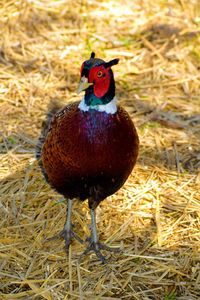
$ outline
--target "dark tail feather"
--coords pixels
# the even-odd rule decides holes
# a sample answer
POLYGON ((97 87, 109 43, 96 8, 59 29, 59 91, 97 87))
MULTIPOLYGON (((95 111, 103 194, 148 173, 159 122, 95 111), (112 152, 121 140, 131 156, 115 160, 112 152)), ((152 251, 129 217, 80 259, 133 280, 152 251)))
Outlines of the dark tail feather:
POLYGON ((48 134, 51 122, 55 114, 63 107, 58 101, 59 100, 53 99, 50 103, 48 108, 48 112, 46 116, 46 118, 43 122, 42 126, 41 133, 36 146, 35 155, 37 160, 40 160, 41 156, 42 148, 47 135, 48 134))

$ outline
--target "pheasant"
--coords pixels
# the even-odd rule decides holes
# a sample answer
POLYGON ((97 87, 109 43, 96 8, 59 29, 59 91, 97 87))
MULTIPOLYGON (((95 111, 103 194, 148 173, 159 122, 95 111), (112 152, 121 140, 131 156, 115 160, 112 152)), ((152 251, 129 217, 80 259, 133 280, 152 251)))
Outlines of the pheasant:
POLYGON ((71 220, 72 207, 74 198, 84 202, 87 198, 91 216, 91 234, 88 240, 88 246, 83 254, 93 251, 103 263, 107 260, 101 252, 102 248, 109 251, 116 250, 100 243, 97 231, 95 211, 100 202, 120 189, 123 185, 132 171, 138 155, 139 141, 137 132, 129 115, 122 107, 117 105, 115 94, 115 82, 113 73, 111 67, 119 63, 119 59, 114 59, 107 62, 101 59, 95 57, 95 53, 92 52, 90 58, 82 64, 80 72, 81 77, 77 92, 85 91, 85 95, 81 101, 72 103, 57 111, 55 106, 48 115, 39 140, 36 151, 36 155, 43 173, 47 181, 56 191, 64 196, 68 201, 66 222, 63 230, 60 234, 64 237, 66 250, 68 250, 73 238, 82 241, 73 230, 71 220))

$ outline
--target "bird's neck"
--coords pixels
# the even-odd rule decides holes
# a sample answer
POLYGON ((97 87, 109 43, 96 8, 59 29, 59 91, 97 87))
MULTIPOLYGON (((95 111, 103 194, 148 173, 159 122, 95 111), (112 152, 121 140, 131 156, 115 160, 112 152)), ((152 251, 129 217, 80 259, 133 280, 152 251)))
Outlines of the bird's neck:
POLYGON ((84 96, 81 102, 80 101, 79 108, 80 110, 85 112, 91 110, 95 110, 101 112, 106 112, 108 114, 115 114, 117 111, 117 106, 116 104, 117 100, 115 96, 114 97, 110 102, 109 102, 105 104, 100 103, 95 105, 87 105, 87 101, 86 101, 84 96))

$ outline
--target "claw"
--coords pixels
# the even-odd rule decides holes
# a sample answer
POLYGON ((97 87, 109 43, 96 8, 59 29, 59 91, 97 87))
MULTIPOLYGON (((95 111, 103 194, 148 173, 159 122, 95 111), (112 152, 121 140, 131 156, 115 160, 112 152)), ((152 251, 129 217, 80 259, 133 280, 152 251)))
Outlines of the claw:
POLYGON ((69 247, 73 238, 77 240, 82 244, 85 242, 75 233, 75 232, 70 229, 71 230, 67 230, 64 228, 60 233, 60 237, 64 238, 65 242, 65 246, 67 253, 69 249, 69 247))
POLYGON ((90 252, 93 251, 94 251, 96 255, 100 260, 103 264, 105 264, 107 260, 102 254, 100 250, 101 249, 100 244, 101 243, 97 243, 91 242, 86 249, 81 255, 79 259, 79 261, 90 252))
MULTIPOLYGON (((70 229, 71 230, 67 230, 64 228, 61 232, 54 236, 46 239, 46 241, 50 241, 62 238, 66 241, 65 242, 66 250, 68 250, 71 243, 71 241, 73 238, 80 242, 82 244, 84 244, 84 242, 75 232, 70 229)), ((70 226, 73 227, 73 225, 70 226)))
POLYGON ((107 260, 105 256, 101 253, 101 250, 104 250, 117 253, 121 251, 121 249, 119 248, 113 248, 109 247, 106 245, 99 242, 93 242, 91 237, 90 237, 85 240, 89 241, 89 244, 85 251, 82 253, 79 259, 80 260, 90 252, 94 251, 96 255, 101 261, 104 265, 107 261, 107 260))

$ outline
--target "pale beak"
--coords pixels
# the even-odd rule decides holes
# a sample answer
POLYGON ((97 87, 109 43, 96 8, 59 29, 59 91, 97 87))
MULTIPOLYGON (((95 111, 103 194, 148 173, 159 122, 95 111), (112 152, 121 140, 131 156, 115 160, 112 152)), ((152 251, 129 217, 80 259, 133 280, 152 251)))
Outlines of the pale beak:
POLYGON ((89 83, 88 80, 85 76, 82 76, 79 83, 77 90, 77 94, 78 94, 82 91, 86 90, 89 86, 93 85, 93 83, 89 83))

